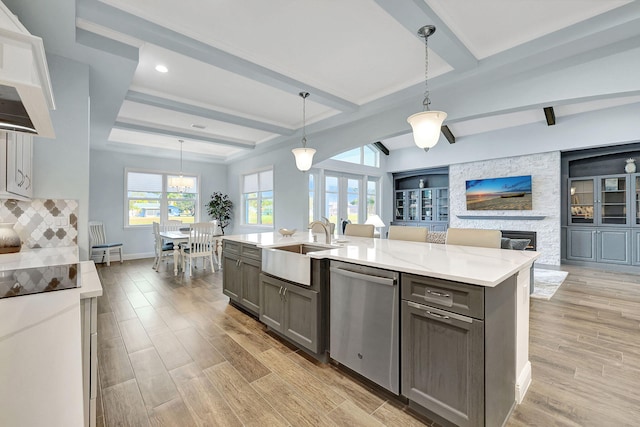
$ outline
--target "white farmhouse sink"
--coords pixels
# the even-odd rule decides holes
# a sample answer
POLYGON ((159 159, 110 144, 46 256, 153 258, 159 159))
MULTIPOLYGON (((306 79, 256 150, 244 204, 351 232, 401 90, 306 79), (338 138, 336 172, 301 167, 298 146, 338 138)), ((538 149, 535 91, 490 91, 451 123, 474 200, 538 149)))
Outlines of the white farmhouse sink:
POLYGON ((306 243, 298 243, 289 245, 262 249, 262 271, 271 275, 306 286, 310 286, 311 274, 311 258, 306 254, 313 252, 328 250, 337 246, 306 243))

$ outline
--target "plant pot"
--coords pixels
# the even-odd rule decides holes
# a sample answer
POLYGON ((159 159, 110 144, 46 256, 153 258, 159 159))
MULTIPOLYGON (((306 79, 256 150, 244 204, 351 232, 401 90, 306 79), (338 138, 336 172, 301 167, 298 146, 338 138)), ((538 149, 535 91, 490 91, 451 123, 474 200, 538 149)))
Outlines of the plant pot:
POLYGON ((0 254, 13 253, 19 252, 21 249, 21 244, 20 237, 14 229, 14 223, 0 223, 0 254))

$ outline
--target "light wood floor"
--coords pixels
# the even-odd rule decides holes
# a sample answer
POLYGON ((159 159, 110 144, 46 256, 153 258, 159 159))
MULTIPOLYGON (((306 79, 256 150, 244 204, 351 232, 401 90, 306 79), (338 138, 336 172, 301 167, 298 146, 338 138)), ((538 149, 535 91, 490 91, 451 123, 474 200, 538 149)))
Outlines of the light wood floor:
MULTIPOLYGON (((304 426, 413 426, 432 425, 428 420, 417 418, 389 396, 355 380, 332 366, 319 364, 268 333, 262 324, 231 306, 221 291, 222 274, 197 269, 192 278, 175 277, 163 267, 159 273, 151 269, 152 260, 139 260, 97 267, 105 291, 98 304, 99 369, 98 426, 136 426, 155 425, 178 426, 220 425, 231 426, 304 426)), ((508 425, 613 426, 640 425, 640 276, 605 273, 568 267, 570 275, 551 301, 532 300, 530 357, 533 367, 533 383, 524 401, 510 418, 508 425)))

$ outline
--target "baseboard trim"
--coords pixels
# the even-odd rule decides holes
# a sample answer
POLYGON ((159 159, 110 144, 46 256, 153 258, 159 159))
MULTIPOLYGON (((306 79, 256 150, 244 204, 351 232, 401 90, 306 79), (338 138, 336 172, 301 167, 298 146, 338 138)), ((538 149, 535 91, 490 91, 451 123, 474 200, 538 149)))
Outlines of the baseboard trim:
POLYGON ((520 373, 517 380, 515 389, 516 401, 519 405, 522 402, 531 383, 532 379, 532 373, 531 364, 528 360, 520 373))

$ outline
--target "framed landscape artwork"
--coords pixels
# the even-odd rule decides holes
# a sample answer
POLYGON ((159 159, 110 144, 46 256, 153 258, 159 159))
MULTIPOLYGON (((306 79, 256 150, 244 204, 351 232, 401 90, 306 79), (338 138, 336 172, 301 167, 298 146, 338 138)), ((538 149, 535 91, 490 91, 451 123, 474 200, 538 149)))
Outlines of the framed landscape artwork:
POLYGON ((467 210, 532 210, 532 180, 530 175, 520 176, 470 180, 466 181, 466 202, 467 210))

